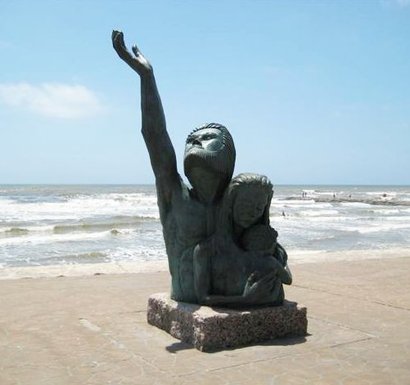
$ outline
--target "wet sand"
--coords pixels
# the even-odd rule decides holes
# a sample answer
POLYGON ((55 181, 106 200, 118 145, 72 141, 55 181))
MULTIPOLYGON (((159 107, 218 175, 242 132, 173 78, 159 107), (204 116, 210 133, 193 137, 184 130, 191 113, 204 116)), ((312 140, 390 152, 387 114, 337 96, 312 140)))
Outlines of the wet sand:
MULTIPOLYGON (((121 384, 312 384, 407 384, 410 377, 410 250, 391 251, 357 254, 358 260, 352 260, 350 252, 344 256, 331 255, 309 262, 291 264, 295 284, 286 288, 286 298, 307 306, 309 335, 304 338, 283 339, 260 345, 212 353, 202 353, 146 323, 146 305, 149 294, 168 291, 170 281, 165 262, 151 269, 129 272, 126 267, 106 268, 94 266, 87 271, 48 270, 48 278, 0 279, 0 385, 121 384)), ((24 274, 7 274, 2 270, 2 278, 14 278, 31 276, 26 269, 24 274)))

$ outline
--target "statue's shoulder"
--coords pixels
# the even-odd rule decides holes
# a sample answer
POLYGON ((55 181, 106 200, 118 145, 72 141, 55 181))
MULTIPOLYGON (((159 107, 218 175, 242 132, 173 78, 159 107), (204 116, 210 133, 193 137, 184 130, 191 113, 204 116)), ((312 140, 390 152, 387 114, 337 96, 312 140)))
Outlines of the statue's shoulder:
POLYGON ((180 176, 178 174, 178 179, 173 183, 171 183, 166 186, 157 184, 157 200, 160 212, 160 216, 163 221, 170 215, 176 214, 182 207, 187 205, 191 201, 192 201, 190 188, 186 185, 180 176))
POLYGON ((183 182, 182 178, 180 178, 180 179, 181 197, 184 199, 189 199, 193 198, 191 197, 192 193, 192 189, 183 182))
POLYGON ((183 203, 187 204, 196 202, 197 198, 195 193, 191 187, 185 184, 181 177, 179 175, 179 179, 178 182, 173 190, 172 195, 172 200, 174 204, 179 204, 183 203))

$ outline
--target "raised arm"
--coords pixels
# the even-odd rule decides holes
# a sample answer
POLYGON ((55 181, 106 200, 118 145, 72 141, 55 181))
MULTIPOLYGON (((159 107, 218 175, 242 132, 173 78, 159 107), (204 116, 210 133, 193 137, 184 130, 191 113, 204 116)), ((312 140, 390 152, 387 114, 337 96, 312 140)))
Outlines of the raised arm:
POLYGON ((155 174, 158 194, 165 204, 170 202, 172 192, 176 183, 179 183, 179 176, 177 172, 176 158, 174 149, 166 129, 166 124, 165 117, 161 101, 156 84, 152 66, 135 45, 132 48, 133 54, 128 51, 125 45, 123 33, 118 31, 112 31, 112 38, 113 47, 121 59, 129 65, 140 76, 141 82, 141 100, 142 122, 142 132, 150 157, 152 168, 155 174))

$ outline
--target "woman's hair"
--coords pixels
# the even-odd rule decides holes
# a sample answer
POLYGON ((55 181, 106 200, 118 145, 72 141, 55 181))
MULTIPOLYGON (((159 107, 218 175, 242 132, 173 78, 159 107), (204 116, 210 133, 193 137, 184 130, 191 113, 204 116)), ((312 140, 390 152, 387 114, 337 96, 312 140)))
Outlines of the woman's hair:
POLYGON ((260 224, 269 225, 269 210, 271 201, 273 194, 273 186, 269 179, 266 176, 252 173, 241 173, 232 179, 226 190, 225 194, 224 194, 219 224, 221 232, 233 234, 234 227, 233 214, 233 209, 236 198, 241 191, 250 187, 260 189, 265 192, 268 200, 260 221, 257 222, 260 224))

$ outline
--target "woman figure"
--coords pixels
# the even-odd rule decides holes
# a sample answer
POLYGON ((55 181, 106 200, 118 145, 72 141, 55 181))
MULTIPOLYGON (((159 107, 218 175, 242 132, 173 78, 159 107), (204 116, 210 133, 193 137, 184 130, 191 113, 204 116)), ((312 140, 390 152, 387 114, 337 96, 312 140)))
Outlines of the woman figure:
POLYGON ((276 241, 277 233, 269 224, 269 210, 273 192, 272 185, 267 177, 255 174, 241 174, 233 178, 225 194, 215 235, 197 245, 194 251, 194 274, 195 288, 199 303, 211 305, 220 304, 233 305, 272 304, 281 304, 284 298, 282 283, 290 284, 292 279, 287 263, 287 256, 285 251, 276 241))

